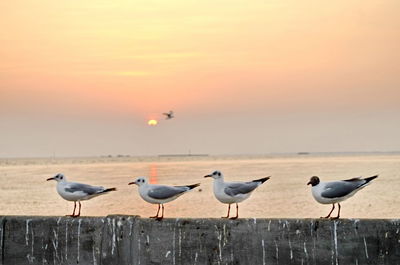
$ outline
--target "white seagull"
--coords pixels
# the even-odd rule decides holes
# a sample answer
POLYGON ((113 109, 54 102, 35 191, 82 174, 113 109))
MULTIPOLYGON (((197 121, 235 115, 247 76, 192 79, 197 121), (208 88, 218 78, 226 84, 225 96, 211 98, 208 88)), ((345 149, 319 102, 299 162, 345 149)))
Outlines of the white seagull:
POLYGON ((225 182, 222 173, 219 171, 214 171, 212 174, 204 176, 205 178, 210 177, 214 179, 214 185, 213 183, 214 193, 215 197, 222 203, 229 204, 228 208, 228 212, 227 216, 221 218, 229 218, 231 204, 236 203, 236 216, 230 219, 238 219, 238 203, 243 201, 248 198, 255 189, 269 179, 271 176, 247 182, 225 182))
POLYGON ((331 219, 338 219, 340 216, 340 211, 341 207, 339 202, 343 201, 351 197, 358 191, 370 184, 370 180, 371 181, 379 176, 377 175, 363 179, 359 178, 354 178, 346 180, 335 181, 327 182, 321 182, 317 176, 313 176, 307 184, 308 185, 312 184, 312 195, 316 201, 322 204, 332 204, 332 209, 326 217, 320 217, 323 218, 329 218, 335 208, 335 203, 339 205, 338 214, 336 217, 331 217, 331 219))
POLYGON ((79 201, 87 200, 100 195, 105 194, 111 191, 115 191, 117 188, 109 188, 107 189, 101 186, 92 186, 87 184, 83 184, 74 182, 68 182, 66 178, 63 174, 57 174, 56 176, 47 179, 47 181, 52 180, 57 180, 57 186, 56 186, 58 194, 64 199, 68 201, 74 201, 74 209, 72 214, 66 216, 76 217, 80 217, 81 207, 81 202, 79 201), (76 204, 77 200, 79 204, 79 209, 78 214, 75 215, 76 204))
POLYGON ((174 118, 174 114, 172 110, 166 113, 164 113, 162 114, 166 116, 165 120, 166 119, 168 119, 166 120, 174 118))
POLYGON ((163 219, 164 215, 164 204, 174 200, 185 193, 200 185, 199 183, 191 185, 181 186, 172 186, 149 184, 147 178, 143 177, 138 177, 134 182, 130 182, 128 185, 136 184, 139 188, 138 191, 143 200, 150 203, 154 204, 158 204, 158 210, 156 215, 149 217, 159 220, 163 219), (159 216, 160 207, 162 207, 162 214, 163 215, 159 216))

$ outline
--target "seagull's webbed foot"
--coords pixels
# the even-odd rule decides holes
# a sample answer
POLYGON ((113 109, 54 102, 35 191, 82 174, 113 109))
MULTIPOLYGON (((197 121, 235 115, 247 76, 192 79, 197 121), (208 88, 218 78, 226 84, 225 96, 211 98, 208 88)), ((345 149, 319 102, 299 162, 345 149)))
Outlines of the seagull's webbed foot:
POLYGON ((155 220, 160 221, 163 219, 163 216, 159 217, 156 217, 155 220))
POLYGON ((80 217, 80 214, 72 214, 70 215, 66 215, 66 216, 74 218, 79 217, 80 217))
POLYGON ((238 216, 233 217, 229 218, 229 219, 234 220, 238 219, 238 216))

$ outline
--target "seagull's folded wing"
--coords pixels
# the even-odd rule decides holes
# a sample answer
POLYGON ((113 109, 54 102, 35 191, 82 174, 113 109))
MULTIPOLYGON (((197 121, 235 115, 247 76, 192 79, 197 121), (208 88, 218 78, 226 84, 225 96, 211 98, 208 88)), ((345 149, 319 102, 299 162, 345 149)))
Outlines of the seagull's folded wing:
POLYGON ((69 183, 65 188, 66 191, 69 192, 73 193, 76 192, 82 192, 86 194, 91 195, 98 193, 104 190, 104 187, 98 186, 92 186, 87 184, 77 183, 69 183))
POLYGON ((254 189, 258 187, 258 183, 256 182, 231 182, 233 183, 228 183, 224 190, 225 193, 231 196, 235 196, 239 194, 246 194, 253 191, 254 189))
POLYGON ((322 197, 329 198, 333 198, 342 197, 347 195, 361 187, 365 184, 365 180, 359 179, 353 179, 350 181, 340 181, 330 182, 325 185, 325 190, 321 193, 322 197))
POLYGON ((183 186, 175 186, 177 187, 171 186, 155 186, 157 187, 152 187, 148 192, 148 196, 155 199, 167 199, 173 197, 182 193, 188 190, 190 188, 183 186))

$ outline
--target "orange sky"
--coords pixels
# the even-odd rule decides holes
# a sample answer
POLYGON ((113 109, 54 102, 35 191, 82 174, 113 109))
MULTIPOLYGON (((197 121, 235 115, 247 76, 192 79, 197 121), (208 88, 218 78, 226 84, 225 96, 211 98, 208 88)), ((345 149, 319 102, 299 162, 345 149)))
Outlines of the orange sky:
MULTIPOLYGON (((399 121, 396 117, 400 110, 400 55, 398 51, 400 40, 400 21, 398 17, 399 0, 342 0, 329 2, 312 0, 228 1, 161 0, 91 1, 16 0, 0 2, 0 26, 3 30, 0 36, 0 118, 9 120, 10 127, 5 131, 10 135, 20 128, 33 129, 17 122, 22 119, 34 119, 45 127, 50 126, 55 119, 63 119, 72 126, 94 120, 107 124, 106 119, 119 120, 122 129, 124 122, 140 123, 171 109, 177 110, 187 119, 184 128, 195 127, 192 119, 202 119, 204 129, 213 124, 215 116, 227 120, 241 116, 251 118, 256 130, 266 130, 267 126, 258 129, 257 124, 267 124, 259 117, 283 118, 302 112, 305 124, 314 120, 308 113, 322 113, 344 115, 355 112, 367 116, 372 112, 382 112, 382 120, 387 120, 388 126, 399 121)), ((189 142, 181 147, 184 151, 194 144, 189 142)), ((5 145, 12 150, 11 135, 5 145)), ((292 123, 289 118, 282 126, 282 130, 292 123)), ((89 148, 93 154, 99 152, 96 148, 89 148)), ((153 152, 169 151, 167 147, 153 152)), ((142 130, 137 137, 148 134, 142 130)), ((245 132, 238 133, 234 142, 245 132)), ((288 146, 284 151, 295 149, 288 146)), ((37 148, 32 144, 30 151, 37 148)), ((368 119, 363 124, 368 127, 368 119)))

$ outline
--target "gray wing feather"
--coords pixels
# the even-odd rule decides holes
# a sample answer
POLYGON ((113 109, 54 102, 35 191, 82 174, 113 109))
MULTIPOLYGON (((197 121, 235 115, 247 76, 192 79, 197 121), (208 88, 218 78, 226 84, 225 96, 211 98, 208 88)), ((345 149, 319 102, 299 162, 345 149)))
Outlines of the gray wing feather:
POLYGON ((342 197, 347 195, 361 187, 366 183, 365 180, 358 180, 360 181, 355 180, 351 181, 342 181, 327 183, 325 187, 325 191, 322 192, 321 195, 326 198, 333 198, 342 197))
POLYGON ((224 189, 225 193, 231 196, 234 196, 240 194, 246 194, 250 192, 251 192, 258 187, 259 183, 255 182, 244 182, 242 183, 231 183, 224 189))
POLYGON ((98 186, 93 186, 85 184, 77 183, 72 183, 66 187, 65 190, 68 192, 83 192, 89 195, 92 195, 100 192, 104 190, 104 187, 98 186))
POLYGON ((188 190, 189 190, 189 188, 184 186, 158 186, 160 187, 155 187, 150 190, 149 189, 148 196, 153 198, 156 199, 167 199, 173 197, 182 193, 188 190))

